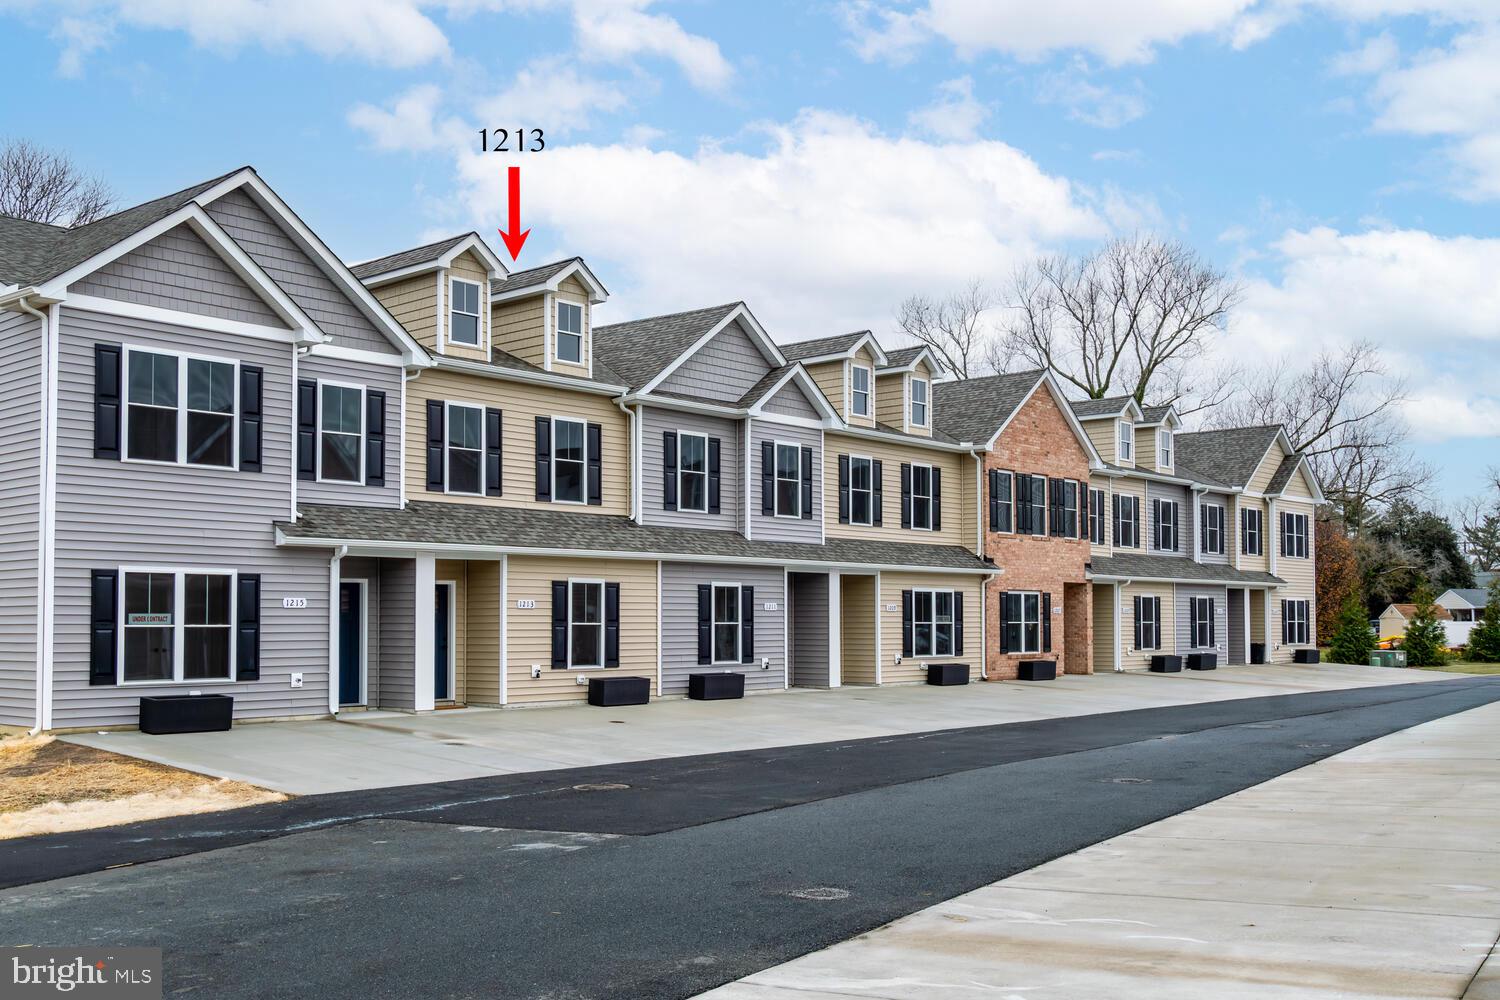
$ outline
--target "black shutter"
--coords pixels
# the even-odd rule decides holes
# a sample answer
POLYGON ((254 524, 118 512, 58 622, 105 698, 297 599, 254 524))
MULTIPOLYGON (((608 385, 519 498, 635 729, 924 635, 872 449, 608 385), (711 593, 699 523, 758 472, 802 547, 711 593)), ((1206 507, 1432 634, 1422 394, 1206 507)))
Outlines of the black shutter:
POLYGON ((755 607, 753 586, 742 586, 741 594, 741 661, 747 664, 754 663, 754 649, 755 607))
POLYGON ((316 380, 301 379, 297 387, 297 448, 296 452, 297 478, 304 481, 315 481, 318 414, 318 395, 316 380))
POLYGON ((260 611, 261 579, 258 574, 241 574, 237 577, 236 624, 236 678, 241 681, 254 681, 260 678, 260 611))
POLYGON ((1199 524, 1198 528, 1200 541, 1199 546, 1203 553, 1207 553, 1211 551, 1208 546, 1208 510, 1207 506, 1200 503, 1199 509, 1200 513, 1199 524))
POLYGON ((485 452, 484 477, 484 494, 490 497, 503 496, 503 411, 495 408, 485 408, 484 444, 485 452))
POLYGON ((1052 605, 1050 592, 1042 592, 1041 597, 1041 607, 1040 611, 1041 625, 1042 652, 1051 652, 1052 646, 1052 628, 1051 611, 1052 605))
POLYGON ((813 518, 813 451, 811 447, 801 447, 801 478, 800 495, 801 517, 808 520, 813 518))
POLYGON ((386 444, 385 421, 385 408, 386 396, 383 391, 366 391, 366 417, 365 430, 366 464, 364 478, 366 486, 385 487, 385 450, 386 444))
POLYGON ((1290 642, 1288 635, 1287 608, 1288 603, 1285 599, 1280 601, 1281 617, 1282 644, 1287 644, 1290 642))
POLYGON ((838 458, 838 519, 840 524, 848 524, 850 520, 850 460, 848 455, 840 454, 838 458))
POLYGON ((772 516, 775 512, 775 444, 768 441, 761 444, 761 513, 765 516, 772 516))
POLYGON ((989 531, 994 532, 999 531, 999 509, 1000 509, 998 492, 1000 475, 998 470, 989 470, 988 474, 989 506, 989 531))
POLYGON ((911 510, 911 490, 912 472, 910 463, 902 463, 900 469, 901 491, 901 528, 910 529, 912 525, 911 510))
POLYGON ((94 352, 94 458, 117 460, 121 457, 120 433, 122 401, 121 374, 121 347, 116 344, 95 344, 94 352))
POLYGON ((675 431, 664 431, 663 436, 663 509, 674 512, 678 505, 678 478, 677 435, 675 431))
POLYGON ((1152 597, 1153 611, 1153 648, 1158 649, 1162 649, 1162 622, 1161 597, 1152 597))
POLYGON ((91 574, 90 661, 89 682, 91 686, 116 684, 116 664, 118 644, 118 599, 119 575, 117 570, 94 570, 91 574))
POLYGON ((708 513, 717 515, 721 510, 721 476, 720 461, 721 443, 719 438, 712 437, 708 439, 708 513))
POLYGON ((426 407, 426 487, 429 492, 444 492, 445 486, 444 453, 445 443, 445 406, 442 400, 427 400, 426 407))
POLYGON ((1208 602, 1209 647, 1217 647, 1216 630, 1216 600, 1209 597, 1208 602))
MULTIPOLYGON (((239 446, 239 469, 243 472, 262 472, 263 398, 263 369, 257 366, 241 365, 239 379, 239 417, 240 423, 239 446)), ((96 457, 98 457, 97 440, 97 419, 96 415, 96 457)), ((98 402, 96 397, 96 414, 98 402)))
POLYGON ((712 586, 708 584, 698 584, 698 593, 697 661, 700 666, 712 663, 712 586))
POLYGON ((1049 517, 1049 528, 1047 533, 1053 536, 1060 536, 1062 532, 1062 507, 1061 484, 1057 478, 1049 478, 1047 482, 1049 517))
POLYGON ((1000 592, 998 601, 999 651, 1003 654, 1010 653, 1009 636, 1009 631, 1007 627, 1007 607, 1010 597, 1009 592, 1000 592))
POLYGON ((1160 550, 1165 548, 1162 531, 1162 501, 1154 497, 1151 501, 1151 514, 1152 520, 1150 537, 1153 541, 1155 547, 1160 550))
POLYGON ((1017 534, 1026 534, 1030 532, 1031 519, 1030 500, 1030 476, 1023 474, 1015 474, 1014 479, 1014 488, 1012 493, 1015 528, 1017 534))
POLYGON ((604 585, 605 608, 605 631, 604 667, 609 668, 619 668, 620 627, 620 584, 611 582, 604 585))
POLYGON ((1143 635, 1142 620, 1142 611, 1144 599, 1140 596, 1134 596, 1133 601, 1134 625, 1134 648, 1139 649, 1145 648, 1143 635))
POLYGON ((941 530, 941 515, 942 511, 941 496, 941 469, 934 467, 930 471, 931 481, 931 511, 930 526, 933 531, 941 530))
POLYGON ((551 435, 552 429, 550 417, 535 417, 535 493, 537 501, 550 502, 551 498, 551 435))
POLYGON ((883 465, 881 460, 877 459, 872 461, 871 473, 873 494, 872 499, 872 525, 878 527, 883 525, 883 465))
POLYGON ((1121 524, 1121 496, 1118 494, 1113 494, 1113 542, 1115 547, 1121 547, 1122 543, 1120 538, 1121 524))
POLYGON ((586 429, 586 448, 587 452, 586 477, 587 503, 591 505, 602 505, 602 426, 598 423, 588 423, 586 429))
POLYGON ((566 669, 568 657, 568 619, 569 583, 564 580, 552 581, 551 634, 551 669, 566 669))
POLYGON ((1190 621, 1190 635, 1189 648, 1198 648, 1198 625, 1199 621, 1198 610, 1198 602, 1196 598, 1189 597, 1190 621))
POLYGON ((963 593, 956 590, 953 595, 953 615, 954 619, 953 640, 953 655, 958 656, 964 655, 964 620, 963 593))
POLYGON ((902 657, 913 657, 914 639, 914 605, 913 590, 902 590, 902 657))
POLYGON ((1078 483, 1079 493, 1078 507, 1079 517, 1079 538, 1093 540, 1090 528, 1090 511, 1091 491, 1087 482, 1078 483))

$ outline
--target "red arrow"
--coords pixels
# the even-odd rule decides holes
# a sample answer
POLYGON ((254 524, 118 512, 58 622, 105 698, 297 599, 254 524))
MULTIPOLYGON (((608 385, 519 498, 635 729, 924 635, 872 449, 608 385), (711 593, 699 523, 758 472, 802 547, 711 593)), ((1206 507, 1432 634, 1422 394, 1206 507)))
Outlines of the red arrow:
POLYGON ((530 229, 519 231, 520 221, 520 166, 509 166, 508 171, 508 229, 497 230, 515 262, 529 235, 530 229))

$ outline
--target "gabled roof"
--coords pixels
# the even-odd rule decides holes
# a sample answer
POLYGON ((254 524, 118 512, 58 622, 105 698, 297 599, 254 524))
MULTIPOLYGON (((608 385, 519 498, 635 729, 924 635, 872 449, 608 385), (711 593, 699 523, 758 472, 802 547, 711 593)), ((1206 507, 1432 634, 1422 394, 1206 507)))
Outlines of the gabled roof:
POLYGON ((880 375, 913 370, 920 359, 925 359, 934 375, 945 373, 946 369, 937 359, 929 347, 922 345, 915 345, 886 352, 886 362, 880 368, 880 375))
MULTIPOLYGON (((1382 615, 1393 610, 1404 619, 1410 620, 1416 612, 1417 605, 1410 603, 1394 603, 1387 606, 1382 615)), ((1435 617, 1440 620, 1453 620, 1447 608, 1434 604, 1435 617)))
POLYGON ((472 231, 382 257, 350 265, 351 272, 362 281, 372 285, 385 283, 412 275, 450 266, 454 258, 467 251, 473 251, 481 257, 488 270, 504 275, 506 271, 503 263, 478 234, 472 231))
POLYGON ((1142 414, 1142 410, 1131 395, 1118 395, 1096 399, 1074 400, 1070 404, 1075 415, 1084 420, 1108 417, 1117 417, 1126 410, 1133 408, 1138 417, 1142 414))
POLYGON ((1026 371, 936 383, 933 388, 934 428, 957 440, 980 444, 990 441, 1032 394, 1045 376, 1045 369, 1026 371))
POLYGON ((729 324, 737 320, 760 348, 773 368, 788 362, 742 301, 699 309, 596 327, 593 331, 593 350, 596 357, 601 357, 634 390, 647 393, 729 324))
POLYGON ((1161 406, 1141 407, 1142 418, 1138 423, 1143 426, 1152 426, 1160 424, 1170 418, 1179 419, 1174 407, 1170 404, 1161 406))
POLYGON ((1265 425, 1176 434, 1176 467, 1181 471, 1200 472, 1232 487, 1246 487, 1273 443, 1282 432, 1281 425, 1265 425))
POLYGON ((1440 600, 1451 595, 1465 602, 1473 608, 1486 608, 1488 600, 1488 593, 1486 589, 1472 588, 1451 588, 1437 599, 1440 600))
POLYGON ((878 365, 886 364, 887 356, 869 330, 862 330, 849 333, 780 345, 782 353, 789 361, 802 361, 806 363, 850 357, 856 354, 862 346, 868 343, 878 365))
POLYGON ((590 300, 595 303, 608 299, 608 291, 592 272, 581 257, 575 256, 513 273, 503 278, 491 280, 490 288, 492 301, 518 297, 544 291, 556 291, 562 281, 571 276, 575 276, 590 290, 590 300))

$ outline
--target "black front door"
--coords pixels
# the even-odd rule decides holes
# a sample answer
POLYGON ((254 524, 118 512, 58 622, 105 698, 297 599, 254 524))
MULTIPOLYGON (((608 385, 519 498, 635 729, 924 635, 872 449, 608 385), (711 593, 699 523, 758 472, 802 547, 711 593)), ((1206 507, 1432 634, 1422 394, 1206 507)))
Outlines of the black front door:
POLYGON ((362 628, 360 618, 362 607, 361 583, 341 582, 339 586, 339 703, 346 705, 361 703, 361 670, 362 652, 360 648, 362 628))
POLYGON ((450 587, 445 584, 438 584, 435 589, 434 658, 434 700, 445 700, 452 697, 449 688, 449 654, 451 638, 449 634, 449 603, 450 587))

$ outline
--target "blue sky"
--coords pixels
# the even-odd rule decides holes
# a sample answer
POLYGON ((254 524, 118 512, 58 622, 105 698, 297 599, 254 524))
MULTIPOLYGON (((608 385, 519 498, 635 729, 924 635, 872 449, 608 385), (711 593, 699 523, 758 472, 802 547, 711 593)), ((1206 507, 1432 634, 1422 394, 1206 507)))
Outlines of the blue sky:
POLYGON ((347 259, 362 259, 470 227, 492 237, 500 220, 502 168, 520 162, 530 237, 521 265, 581 252, 610 287, 612 320, 744 298, 780 340, 868 327, 889 334, 895 304, 912 292, 941 294, 974 277, 998 282, 1035 253, 1090 248, 1111 235, 1145 229, 1184 240, 1239 278, 1247 291, 1219 353, 1254 364, 1296 363, 1355 339, 1374 339, 1411 389, 1406 415, 1420 453, 1442 468, 1438 500, 1476 492, 1483 467, 1500 461, 1500 13, 1482 0, 1142 0, 1132 4, 950 0, 729 4, 640 0, 231 0, 207 5, 183 0, 0 0, 0 55, 12 94, 2 131, 67 150, 130 204, 249 162, 347 259), (477 151, 480 125, 544 127, 549 149, 512 158, 477 151))

